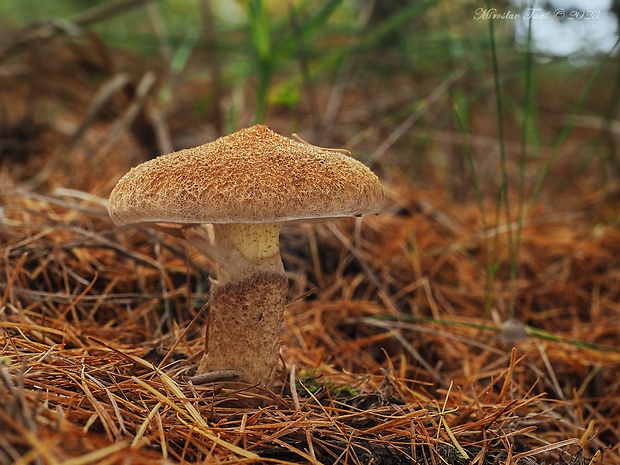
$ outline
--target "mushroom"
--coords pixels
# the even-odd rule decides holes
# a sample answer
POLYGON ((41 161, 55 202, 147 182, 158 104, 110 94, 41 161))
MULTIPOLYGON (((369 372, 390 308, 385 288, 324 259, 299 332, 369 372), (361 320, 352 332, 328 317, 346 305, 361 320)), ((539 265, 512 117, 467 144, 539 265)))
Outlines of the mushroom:
POLYGON ((279 356, 280 334, 288 289, 288 283, 279 251, 279 236, 282 224, 287 221, 378 214, 384 200, 383 189, 376 175, 365 165, 340 151, 325 149, 281 136, 263 125, 255 125, 203 145, 160 156, 136 166, 121 178, 111 193, 108 206, 109 214, 117 225, 142 223, 158 225, 183 224, 178 231, 218 265, 216 278, 211 280, 210 298, 204 354, 197 371, 198 375, 213 371, 230 370, 242 373, 241 380, 270 385, 279 356), (197 227, 202 224, 212 224, 213 236, 210 240, 203 234, 187 234, 188 225, 197 227))

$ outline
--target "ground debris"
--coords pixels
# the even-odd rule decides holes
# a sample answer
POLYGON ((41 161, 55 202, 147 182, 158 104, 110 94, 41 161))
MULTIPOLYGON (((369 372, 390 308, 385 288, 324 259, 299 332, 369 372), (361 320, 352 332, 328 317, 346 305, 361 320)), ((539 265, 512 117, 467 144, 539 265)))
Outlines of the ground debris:
MULTIPOLYGON (((112 71, 105 84, 78 86, 58 78, 58 67, 49 77, 66 92, 40 97, 47 87, 27 88, 28 82, 12 82, 15 94, 1 96, 4 100, 32 94, 58 104, 64 94, 66 106, 56 121, 27 120, 28 108, 0 129, 0 136, 18 142, 0 149, 0 464, 9 463, 229 463, 471 464, 498 465, 513 459, 520 465, 580 465, 620 463, 620 324, 620 234, 617 221, 618 189, 574 190, 571 202, 539 207, 523 223, 517 280, 510 284, 511 265, 506 257, 506 226, 482 230, 479 206, 473 203, 451 204, 437 189, 419 190, 386 169, 388 204, 383 215, 358 221, 290 225, 282 232, 283 256, 292 288, 285 318, 282 358, 272 390, 246 385, 226 386, 227 379, 195 385, 189 382, 202 355, 212 263, 177 237, 144 228, 115 227, 107 215, 106 200, 114 181, 134 163, 151 155, 143 140, 152 140, 152 82, 146 72, 125 80, 112 71), (502 324, 515 317, 518 337, 502 337, 502 324), (101 88, 114 90, 103 107, 91 106, 101 88), (44 182, 28 186, 33 174, 48 166, 44 182), (86 122, 84 107, 102 111, 86 122), (489 262, 489 244, 497 244, 495 261, 489 262), (135 87, 145 79, 148 84, 141 95, 135 87), (511 314, 506 303, 513 299, 517 315, 511 314), (25 133, 29 138, 30 146, 19 145, 25 133)), ((61 41, 47 45, 70 63, 93 66, 80 59, 87 45, 61 41)), ((48 62, 29 63, 37 70, 48 69, 48 62)))

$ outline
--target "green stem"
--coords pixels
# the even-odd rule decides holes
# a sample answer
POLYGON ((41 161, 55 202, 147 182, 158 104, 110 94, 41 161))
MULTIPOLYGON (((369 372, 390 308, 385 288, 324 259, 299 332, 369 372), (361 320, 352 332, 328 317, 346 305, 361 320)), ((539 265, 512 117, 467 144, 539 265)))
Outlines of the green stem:
MULTIPOLYGON (((495 40, 494 21, 489 21, 489 30, 491 50, 494 81, 494 87, 496 107, 498 136, 500 153, 501 182, 498 195, 498 214, 496 220, 496 227, 499 226, 501 209, 499 207, 503 204, 506 222, 507 226, 512 224, 511 216, 507 166, 504 131, 503 108, 500 85, 500 76, 497 52, 495 40)), ((512 227, 508 226, 507 233, 509 260, 511 264, 511 285, 516 285, 516 277, 513 277, 513 269, 516 270, 516 253, 513 240, 513 234, 512 227)), ((496 251, 499 256, 499 245, 496 238, 496 251)), ((487 8, 491 10, 491 1, 487 0, 487 8)), ((514 310, 510 305, 508 311, 512 314, 514 310)))

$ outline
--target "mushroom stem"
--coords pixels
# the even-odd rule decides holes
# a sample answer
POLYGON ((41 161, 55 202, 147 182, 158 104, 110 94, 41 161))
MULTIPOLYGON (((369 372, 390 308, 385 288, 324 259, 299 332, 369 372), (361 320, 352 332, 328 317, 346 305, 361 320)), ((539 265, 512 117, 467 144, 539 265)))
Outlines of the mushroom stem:
POLYGON ((212 281, 209 315, 206 332, 205 353, 196 374, 219 370, 233 370, 243 372, 242 379, 249 382, 269 385, 279 355, 280 335, 288 288, 288 283, 279 253, 279 239, 280 223, 262 224, 214 224, 215 245, 214 250, 219 266, 217 279, 212 281))

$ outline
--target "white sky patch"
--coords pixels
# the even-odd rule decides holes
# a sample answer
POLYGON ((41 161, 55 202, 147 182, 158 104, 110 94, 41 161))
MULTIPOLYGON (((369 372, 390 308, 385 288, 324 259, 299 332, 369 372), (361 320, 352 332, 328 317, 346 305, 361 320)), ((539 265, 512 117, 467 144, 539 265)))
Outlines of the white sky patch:
POLYGON ((515 22, 515 37, 518 44, 523 45, 527 44, 527 31, 530 14, 532 18, 531 22, 532 32, 532 51, 548 55, 563 57, 579 56, 583 57, 609 52, 618 39, 618 22, 614 14, 610 10, 613 0, 557 0, 549 2, 535 0, 533 4, 533 10, 528 10, 531 3, 527 0, 512 0, 513 5, 521 9, 521 18, 515 22))

